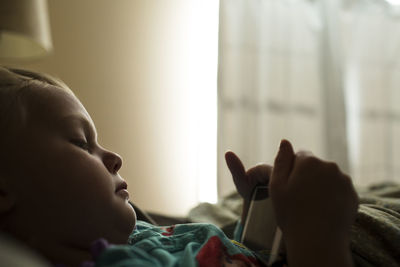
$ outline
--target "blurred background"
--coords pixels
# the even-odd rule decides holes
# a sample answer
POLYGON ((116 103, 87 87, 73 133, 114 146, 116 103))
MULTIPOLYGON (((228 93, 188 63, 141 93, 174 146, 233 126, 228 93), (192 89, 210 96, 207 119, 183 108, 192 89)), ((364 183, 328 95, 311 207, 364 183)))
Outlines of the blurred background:
MULTIPOLYGON (((230 149, 238 153, 247 167, 262 162, 272 163, 280 140, 286 138, 292 141, 296 149, 306 149, 325 159, 336 161, 345 172, 350 173, 358 187, 384 181, 399 181, 400 163, 400 71, 400 50, 399 3, 385 0, 250 0, 118 0, 18 1, 13 2, 41 2, 41 22, 48 22, 48 33, 43 45, 45 49, 44 55, 14 59, 1 52, 1 64, 46 72, 64 80, 77 95, 90 113, 96 125, 100 144, 120 154, 125 159, 120 173, 128 182, 132 201, 144 210, 173 215, 183 215, 199 202, 215 202, 235 189, 224 162, 223 152, 230 149)), ((9 21, 20 21, 20 15, 12 18, 12 12, 2 3, 1 15, 9 21)), ((4 38, 4 31, 0 21, 0 30, 4 38)))

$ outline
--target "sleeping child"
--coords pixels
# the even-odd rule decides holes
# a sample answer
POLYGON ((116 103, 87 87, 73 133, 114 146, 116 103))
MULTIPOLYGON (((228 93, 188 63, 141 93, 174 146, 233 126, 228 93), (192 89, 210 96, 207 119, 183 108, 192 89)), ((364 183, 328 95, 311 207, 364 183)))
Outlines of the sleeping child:
MULTIPOLYGON (((188 224, 160 227, 136 220, 135 212, 129 202, 127 184, 118 173, 123 162, 119 155, 104 148, 98 143, 95 125, 86 109, 65 84, 46 75, 28 71, 0 67, 0 231, 25 244, 52 264, 58 266, 262 266, 256 252, 250 251, 240 243, 228 239, 221 230, 210 224, 188 224)), ((269 184, 270 192, 278 223, 283 233, 288 266, 354 266, 350 246, 350 233, 358 210, 358 198, 350 178, 341 172, 335 163, 324 161, 306 152, 294 152, 289 140, 281 141, 273 167, 264 164, 258 165, 246 171, 239 158, 232 152, 226 152, 226 162, 232 174, 237 190, 244 200, 242 222, 246 215, 251 193, 257 184, 269 184)))

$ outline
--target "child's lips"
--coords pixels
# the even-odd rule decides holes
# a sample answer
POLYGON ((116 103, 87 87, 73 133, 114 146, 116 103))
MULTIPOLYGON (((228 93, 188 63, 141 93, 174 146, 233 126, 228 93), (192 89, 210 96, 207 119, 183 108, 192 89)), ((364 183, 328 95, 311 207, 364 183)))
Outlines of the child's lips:
POLYGON ((126 199, 129 199, 129 192, 127 190, 127 183, 124 181, 120 183, 117 187, 115 193, 120 196, 126 199))
POLYGON ((127 200, 129 199, 129 193, 127 189, 121 189, 117 191, 116 194, 121 197, 127 200))

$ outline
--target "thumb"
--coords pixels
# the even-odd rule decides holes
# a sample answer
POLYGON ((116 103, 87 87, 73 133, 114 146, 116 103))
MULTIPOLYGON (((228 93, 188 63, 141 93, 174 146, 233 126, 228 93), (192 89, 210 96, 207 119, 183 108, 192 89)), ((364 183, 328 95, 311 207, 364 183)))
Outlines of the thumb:
POLYGON ((231 151, 229 151, 225 153, 225 159, 228 167, 234 179, 234 180, 239 178, 240 179, 247 175, 246 174, 245 168, 243 164, 237 155, 231 151))
POLYGON ((293 148, 291 144, 288 140, 283 139, 280 144, 279 150, 275 159, 275 160, 270 181, 270 187, 280 186, 286 184, 288 180, 293 167, 295 156, 293 148))

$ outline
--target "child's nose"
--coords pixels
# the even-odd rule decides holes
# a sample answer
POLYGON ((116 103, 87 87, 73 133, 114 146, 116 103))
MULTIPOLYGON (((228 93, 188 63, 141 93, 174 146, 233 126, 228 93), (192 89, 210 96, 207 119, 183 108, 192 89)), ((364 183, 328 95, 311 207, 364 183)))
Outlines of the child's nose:
POLYGON ((113 152, 109 151, 105 151, 104 155, 103 156, 103 160, 104 164, 110 173, 115 174, 118 172, 122 165, 122 160, 121 156, 113 152))

